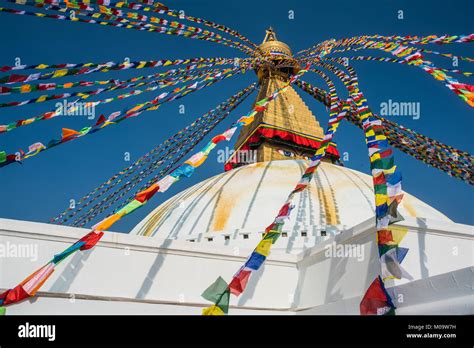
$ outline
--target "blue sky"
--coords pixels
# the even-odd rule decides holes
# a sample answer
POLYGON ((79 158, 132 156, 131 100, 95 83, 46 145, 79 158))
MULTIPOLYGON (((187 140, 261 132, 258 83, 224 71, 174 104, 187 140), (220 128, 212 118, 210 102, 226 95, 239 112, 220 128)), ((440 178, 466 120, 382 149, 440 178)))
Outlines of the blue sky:
MULTIPOLYGON (((60 146, 27 160, 21 165, 14 164, 0 169, 0 217, 45 222, 63 210, 71 198, 78 199, 131 163, 124 161, 124 153, 129 152, 133 161, 174 133, 255 80, 255 73, 249 72, 244 75, 233 77, 201 91, 164 105, 159 109, 110 127, 100 132, 60 146), (185 115, 178 114, 181 103, 186 109, 185 115)), ((259 44, 268 26, 274 27, 280 41, 286 42, 296 52, 323 40, 367 34, 401 35, 466 34, 474 31, 472 19, 474 4, 469 1, 342 1, 318 2, 314 1, 246 0, 227 2, 190 0, 167 3, 173 9, 182 9, 189 15, 209 19, 237 30, 259 44), (404 20, 397 19, 397 10, 404 10, 404 20), (289 11, 294 11, 294 19, 288 19, 289 11)), ((18 56, 23 64, 123 61, 126 56, 132 61, 170 58, 211 57, 244 57, 240 51, 210 42, 153 33, 82 23, 76 23, 0 13, 0 29, 2 33, 2 49, 0 53, 0 65, 13 65, 18 56)), ((354 62, 361 87, 374 111, 379 112, 380 103, 388 101, 420 102, 422 115, 417 121, 407 117, 387 117, 392 120, 445 143, 471 153, 474 149, 472 138, 473 122, 472 109, 443 85, 421 70, 412 67, 380 62, 354 62)), ((403 189, 418 197, 459 223, 473 224, 473 188, 396 150, 396 161, 403 173, 403 189)), ((46 143, 53 138, 58 138, 62 127, 79 129, 91 123, 86 117, 59 117, 0 135, 0 148, 10 153, 37 141, 46 143)), ((111 230, 127 232, 155 207, 174 194, 223 170, 216 151, 191 179, 181 180, 166 193, 155 196, 148 205, 123 219, 111 230)), ((334 137, 341 152, 349 152, 347 167, 368 173, 370 168, 362 132, 350 123, 343 123, 334 137)), ((0 109, 1 124, 43 113, 54 107, 54 102, 0 109)), ((96 112, 106 114, 152 98, 155 94, 146 92, 140 96, 100 106, 96 112)), ((126 78, 154 73, 158 70, 143 69, 88 75, 89 79, 126 78)), ((474 57, 473 44, 428 47, 436 50, 474 57)), ((204 140, 224 129, 240 115, 249 111, 254 94, 204 140)), ((302 92, 302 96, 324 127, 327 122, 327 113, 324 107, 302 92)), ((430 55, 431 60, 440 67, 452 68, 450 60, 430 55)), ((304 79, 321 87, 326 85, 316 76, 306 75, 304 79)), ((474 64, 460 62, 459 69, 469 71, 474 69, 474 64)), ((2 101, 17 100, 20 95, 1 97, 2 101)), ((372 50, 353 54, 376 55, 372 50)), ((472 83, 472 78, 459 77, 460 81, 472 83)), ((73 81, 79 78, 64 78, 56 81, 73 81)), ((29 98, 36 94, 22 95, 29 98)))

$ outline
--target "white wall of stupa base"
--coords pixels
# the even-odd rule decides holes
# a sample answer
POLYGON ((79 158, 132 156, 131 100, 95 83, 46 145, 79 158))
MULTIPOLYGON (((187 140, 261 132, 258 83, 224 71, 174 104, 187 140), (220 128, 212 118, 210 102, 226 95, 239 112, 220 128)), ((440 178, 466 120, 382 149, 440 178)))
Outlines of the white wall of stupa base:
MULTIPOLYGON (((236 240, 192 242, 107 232, 94 249, 77 253, 60 264, 37 297, 7 308, 7 315, 24 314, 200 314, 202 308, 210 304, 199 295, 220 275, 229 282, 256 244, 251 240, 248 245, 236 240)), ((231 314, 359 314, 359 301, 379 271, 374 221, 371 219, 341 233, 320 238, 315 246, 305 247, 304 240, 312 237, 281 238, 262 268, 253 274, 245 292, 238 298, 231 296, 231 314), (364 257, 327 257, 325 246, 334 244, 361 246, 364 257), (300 252, 287 253, 290 243, 301 243, 300 252)), ((409 232, 400 245, 410 249, 402 265, 414 277, 413 281, 402 280, 386 281, 400 314, 474 314, 472 282, 473 270, 473 226, 434 220, 407 218, 398 225, 409 227, 409 232)), ((0 245, 37 245, 37 260, 26 257, 4 257, 0 259, 0 289, 11 288, 87 232, 85 229, 5 219, 0 219, 0 245)))

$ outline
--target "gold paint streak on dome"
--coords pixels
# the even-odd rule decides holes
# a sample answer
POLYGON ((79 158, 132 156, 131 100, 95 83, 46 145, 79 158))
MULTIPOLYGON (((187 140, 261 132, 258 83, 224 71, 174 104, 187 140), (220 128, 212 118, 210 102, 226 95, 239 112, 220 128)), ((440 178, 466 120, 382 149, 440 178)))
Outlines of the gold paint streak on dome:
POLYGON ((408 212, 409 216, 413 217, 417 217, 417 213, 415 209, 411 204, 410 202, 411 198, 406 195, 402 201, 402 207, 408 212))

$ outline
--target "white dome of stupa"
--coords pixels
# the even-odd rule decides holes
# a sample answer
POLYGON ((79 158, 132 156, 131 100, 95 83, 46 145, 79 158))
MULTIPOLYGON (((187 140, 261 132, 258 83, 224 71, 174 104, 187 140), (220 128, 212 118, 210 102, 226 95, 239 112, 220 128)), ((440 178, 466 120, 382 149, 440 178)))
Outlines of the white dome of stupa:
MULTIPOLYGON (((226 239, 247 239, 248 235, 261 233, 272 221, 308 165, 308 161, 300 160, 280 160, 251 164, 214 176, 179 193, 156 208, 132 230, 131 234, 164 238, 187 240, 198 242, 213 235, 227 235, 226 239)), ((347 230, 375 216, 374 196, 371 177, 363 173, 330 163, 322 162, 317 170, 309 187, 298 195, 289 221, 285 224, 284 231, 287 236, 322 236, 347 230)), ((452 222, 445 215, 410 194, 405 193, 399 211, 402 216, 452 222)))

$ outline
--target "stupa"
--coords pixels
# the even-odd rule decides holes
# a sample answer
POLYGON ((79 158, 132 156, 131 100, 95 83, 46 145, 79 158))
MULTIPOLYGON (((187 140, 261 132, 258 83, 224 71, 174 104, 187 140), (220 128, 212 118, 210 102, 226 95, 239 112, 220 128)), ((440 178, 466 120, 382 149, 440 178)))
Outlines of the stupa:
MULTIPOLYGON (((291 86, 265 110, 259 113, 252 124, 242 130, 235 144, 235 154, 225 163, 225 171, 185 190, 158 206, 128 234, 107 232, 93 251, 77 253, 58 269, 37 297, 8 308, 8 314, 199 314, 202 308, 210 304, 199 295, 220 275, 228 281, 246 259, 304 171, 323 136, 323 131, 317 119, 291 86), (239 154, 243 151, 252 151, 252 161, 244 161, 239 154)), ((230 314, 358 314, 360 301, 366 290, 381 268, 375 239, 374 196, 371 177, 340 165, 337 144, 331 144, 308 189, 301 193, 291 216, 263 267, 251 277, 245 293, 237 299, 231 297, 230 314)), ((414 279, 390 280, 385 283, 401 314, 473 314, 472 285, 472 226, 458 224, 418 198, 406 193, 399 210, 404 219, 396 224, 410 230, 401 245, 410 249, 402 265, 414 279)), ((8 258, 1 260, 0 288, 6 288, 21 281, 21 277, 48 261, 49 257, 85 234, 85 229, 14 220, 0 219, 0 242, 37 245, 39 250, 37 259, 8 258)), ((258 100, 282 86, 289 76, 300 69, 293 59, 290 47, 277 39, 274 30, 268 29, 260 49, 271 56, 273 64, 259 68, 256 72, 259 80, 258 100)))

